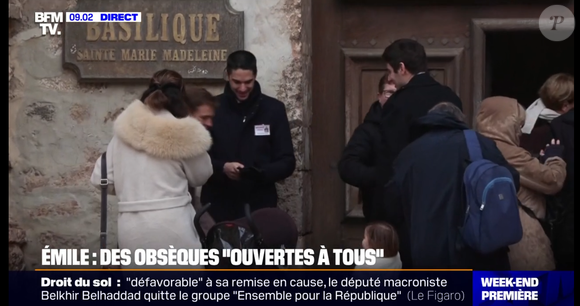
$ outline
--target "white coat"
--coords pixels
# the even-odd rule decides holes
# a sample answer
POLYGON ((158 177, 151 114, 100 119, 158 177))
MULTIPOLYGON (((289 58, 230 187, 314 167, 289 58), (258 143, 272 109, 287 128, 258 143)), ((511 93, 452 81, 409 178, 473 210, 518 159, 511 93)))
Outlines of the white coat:
MULTIPOLYGON (((198 120, 190 118, 177 119, 167 111, 154 112, 139 100, 135 100, 116 120, 114 126, 114 135, 107 148, 107 164, 109 184, 109 194, 118 196, 118 242, 121 249, 129 249, 133 252, 137 249, 167 249, 171 246, 177 249, 201 249, 201 244, 193 222, 195 211, 191 203, 192 197, 188 192, 188 185, 192 187, 202 186, 213 173, 211 161, 207 152, 212 144, 211 136, 198 120)), ((100 189, 101 173, 101 157, 96 162, 91 178, 91 183, 100 189)), ((138 266, 132 261, 131 265, 122 267, 127 269, 140 268, 204 268, 194 263, 188 266, 138 266)))
POLYGON ((399 253, 393 257, 385 257, 381 258, 381 257, 376 258, 376 263, 373 265, 369 265, 365 264, 365 265, 356 266, 355 269, 402 269, 402 264, 399 253))

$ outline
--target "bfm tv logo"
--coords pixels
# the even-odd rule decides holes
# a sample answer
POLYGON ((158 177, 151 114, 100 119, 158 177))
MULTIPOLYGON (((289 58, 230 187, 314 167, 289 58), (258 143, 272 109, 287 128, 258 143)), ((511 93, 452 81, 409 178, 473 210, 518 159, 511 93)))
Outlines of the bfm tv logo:
POLYGON ((64 14, 61 12, 35 12, 35 23, 38 23, 41 29, 41 34, 44 36, 48 34, 52 36, 57 36, 61 35, 61 31, 58 30, 58 24, 64 22, 64 14))

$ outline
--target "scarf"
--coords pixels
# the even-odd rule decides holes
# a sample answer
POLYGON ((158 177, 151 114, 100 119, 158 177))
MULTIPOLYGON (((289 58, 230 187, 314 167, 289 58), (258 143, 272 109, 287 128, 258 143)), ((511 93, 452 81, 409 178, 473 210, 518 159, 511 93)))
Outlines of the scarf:
POLYGON ((527 134, 531 134, 534 127, 538 118, 551 122, 554 119, 560 116, 560 114, 546 107, 541 99, 537 99, 536 101, 531 104, 526 111, 526 118, 524 126, 522 129, 522 133, 527 134))

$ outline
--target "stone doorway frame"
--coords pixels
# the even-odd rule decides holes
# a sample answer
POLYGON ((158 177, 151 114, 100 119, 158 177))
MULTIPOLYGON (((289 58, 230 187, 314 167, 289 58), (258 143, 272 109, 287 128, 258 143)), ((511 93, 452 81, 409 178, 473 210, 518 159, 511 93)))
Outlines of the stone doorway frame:
POLYGON ((472 76, 472 103, 473 107, 472 120, 472 126, 475 127, 475 119, 481 103, 483 99, 487 96, 486 69, 486 39, 487 33, 494 32, 507 32, 530 31, 540 31, 539 26, 539 19, 535 18, 486 18, 482 19, 472 19, 470 28, 471 46, 472 76))

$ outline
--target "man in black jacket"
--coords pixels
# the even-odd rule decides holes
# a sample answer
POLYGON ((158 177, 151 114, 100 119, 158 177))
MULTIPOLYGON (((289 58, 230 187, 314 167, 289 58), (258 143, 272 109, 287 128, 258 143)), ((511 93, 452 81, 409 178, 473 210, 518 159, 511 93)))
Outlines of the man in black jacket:
POLYGON ((557 206, 547 210, 556 212, 554 217, 556 218, 552 235, 553 238, 552 245, 556 262, 556 266, 557 270, 574 270, 574 187, 574 107, 571 110, 555 119, 551 123, 551 128, 553 137, 559 140, 564 149, 564 159, 567 164, 567 177, 563 188, 559 194, 554 197, 549 197, 549 200, 554 201, 557 206))
MULTIPOLYGON (((450 103, 443 102, 435 106, 432 111, 418 120, 409 133, 412 143, 405 147, 394 162, 394 177, 385 189, 389 200, 388 204, 393 213, 392 222, 399 234, 400 254, 404 268, 431 269, 447 269, 458 268, 482 270, 510 270, 507 247, 490 254, 482 255, 467 247, 462 241, 458 230, 463 224, 466 211, 464 197, 463 176, 470 159, 463 131, 468 128, 465 123, 465 117, 460 109, 450 103)), ((508 169, 513 177, 516 190, 519 190, 520 175, 512 166, 510 166, 497 147, 494 141, 477 134, 484 158, 508 169)))
MULTIPOLYGON (((426 51, 421 44, 411 39, 398 39, 386 48, 382 56, 383 60, 387 63, 387 70, 388 80, 394 82, 397 90, 391 97, 388 104, 384 107, 380 126, 381 134, 381 157, 378 169, 380 176, 378 180, 379 186, 383 186, 389 181, 393 174, 392 166, 395 159, 399 154, 410 142, 409 130, 415 120, 427 114, 430 109, 441 102, 449 102, 462 110, 461 100, 453 90, 439 83, 430 76, 428 72, 426 51)), ((390 221, 389 216, 384 211, 390 200, 377 195, 376 199, 380 202, 375 201, 373 219, 390 221)), ((383 193, 380 187, 377 193, 383 193)))
POLYGON ((382 109, 384 105, 396 89, 393 83, 388 83, 386 74, 380 80, 378 86, 378 100, 372 104, 362 123, 354 131, 347 145, 344 149, 340 160, 338 166, 339 175, 344 182, 358 188, 361 195, 363 206, 363 213, 366 220, 370 222, 370 217, 372 213, 373 198, 375 197, 376 172, 377 160, 379 156, 379 149, 381 140, 379 126, 381 117, 382 109))
POLYGON ((291 176, 295 169, 295 159, 289 123, 284 103, 261 92, 260 84, 256 81, 257 63, 255 56, 251 52, 240 50, 229 55, 226 67, 228 78, 223 94, 218 96, 219 105, 216 111, 211 132, 213 139, 213 145, 209 151, 215 173, 202 188, 201 204, 212 203, 208 211, 217 223, 244 217, 244 204, 249 203, 252 211, 267 207, 276 207, 278 198, 275 183, 291 176))

